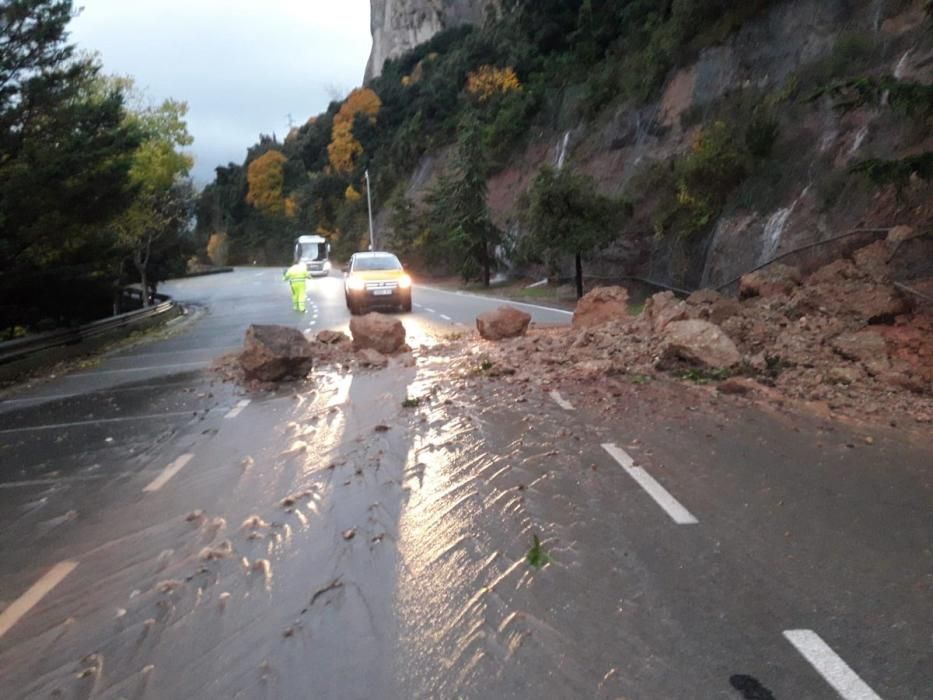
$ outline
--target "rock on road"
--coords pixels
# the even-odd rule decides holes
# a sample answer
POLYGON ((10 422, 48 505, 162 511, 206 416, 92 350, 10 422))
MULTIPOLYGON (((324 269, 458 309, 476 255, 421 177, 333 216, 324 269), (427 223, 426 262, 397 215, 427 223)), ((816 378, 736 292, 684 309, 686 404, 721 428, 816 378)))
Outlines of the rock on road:
MULTIPOLYGON (((231 274, 174 282, 167 291, 198 310, 165 338, 108 354, 96 365, 13 392, 0 401, 0 698, 281 698, 538 697, 909 699, 931 696, 933 609, 931 445, 879 431, 870 447, 848 427, 755 410, 683 404, 683 398, 641 386, 616 399, 621 411, 606 412, 583 387, 521 387, 451 371, 447 357, 422 351, 415 366, 356 372, 322 371, 312 384, 265 394, 245 395, 206 371, 211 359, 239 345, 249 323, 281 323, 305 330, 345 329, 348 319, 338 277, 311 283, 308 315, 294 316, 280 270, 242 268, 231 274), (551 564, 536 570, 524 560, 534 534, 540 537, 551 564), (405 397, 423 398, 417 408, 402 407, 405 397)), ((400 315, 416 348, 471 329, 475 315, 499 306, 500 300, 416 287, 413 313, 400 315)), ((569 313, 527 305, 536 323, 569 323, 569 313)))

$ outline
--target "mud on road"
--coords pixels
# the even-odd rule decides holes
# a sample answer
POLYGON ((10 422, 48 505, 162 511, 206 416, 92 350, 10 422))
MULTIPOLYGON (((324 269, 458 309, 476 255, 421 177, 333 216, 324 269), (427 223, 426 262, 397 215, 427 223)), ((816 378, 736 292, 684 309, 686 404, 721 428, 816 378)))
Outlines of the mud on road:
POLYGON ((811 627, 883 698, 919 698, 930 676, 930 445, 906 445, 881 432, 870 448, 843 427, 761 412, 746 402, 672 384, 595 389, 577 384, 542 386, 497 373, 455 344, 417 351, 415 367, 394 361, 383 371, 321 369, 310 383, 245 397, 220 384, 193 391, 192 421, 166 438, 185 461, 175 472, 127 472, 104 490, 82 481, 67 512, 49 517, 59 486, 37 483, 32 502, 18 502, 4 529, 5 552, 38 575, 56 561, 75 565, 62 581, 0 640, 0 685, 4 697, 129 698, 616 697, 743 697, 741 688, 762 688, 777 698, 833 698, 835 692, 781 633, 811 627), (640 468, 695 518, 682 526, 634 476, 640 468), (525 557, 536 535, 549 563, 537 569, 525 557), (637 465, 625 470, 603 446, 615 445, 637 465))

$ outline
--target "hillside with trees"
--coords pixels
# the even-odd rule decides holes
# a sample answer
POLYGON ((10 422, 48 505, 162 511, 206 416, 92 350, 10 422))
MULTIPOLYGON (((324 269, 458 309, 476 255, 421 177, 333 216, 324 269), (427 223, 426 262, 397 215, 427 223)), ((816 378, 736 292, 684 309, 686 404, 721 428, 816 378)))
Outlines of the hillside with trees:
POLYGON ((150 105, 129 79, 106 76, 96 58, 78 53, 67 40, 67 26, 76 11, 72 2, 64 0, 6 0, 0 4, 0 26, 4 40, 0 46, 0 315, 0 333, 9 336, 98 318, 111 314, 120 286, 134 282, 150 287, 173 272, 184 271, 185 259, 195 251, 189 233, 196 194, 187 176, 193 161, 182 150, 192 142, 185 123, 186 104, 172 100, 150 105))
POLYGON ((295 234, 315 231, 330 238, 338 255, 346 255, 367 245, 364 170, 372 177, 379 246, 394 248, 414 269, 484 281, 504 266, 574 277, 578 271, 609 276, 642 274, 686 287, 720 281, 794 245, 807 244, 853 228, 909 223, 923 227, 930 222, 933 98, 931 4, 923 1, 820 3, 805 0, 705 1, 590 0, 527 2, 509 0, 481 26, 449 28, 403 56, 386 62, 379 76, 279 140, 267 135, 249 150, 245 163, 221 167, 198 201, 198 240, 223 236, 232 262, 285 263, 295 234))

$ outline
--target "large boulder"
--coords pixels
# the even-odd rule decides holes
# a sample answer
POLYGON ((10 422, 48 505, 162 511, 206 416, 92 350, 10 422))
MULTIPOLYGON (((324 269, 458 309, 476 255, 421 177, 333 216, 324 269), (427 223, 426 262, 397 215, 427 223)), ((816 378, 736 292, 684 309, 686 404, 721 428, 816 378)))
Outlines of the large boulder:
POLYGON ((491 340, 497 340, 521 336, 525 334, 531 319, 529 314, 509 306, 500 306, 498 309, 481 314, 476 319, 477 330, 484 339, 491 340))
POLYGON ((740 363, 742 358, 735 344, 718 326, 703 320, 674 321, 665 328, 662 343, 661 355, 658 364, 659 368, 673 367, 682 363, 712 369, 724 369, 732 367, 740 363))
POLYGON ((250 325, 246 333, 244 347, 238 358, 246 379, 267 382, 274 382, 305 377, 312 368, 313 362, 313 350, 303 334, 295 328, 273 325, 250 325))
POLYGON ((351 318, 350 325, 350 331, 353 338, 353 346, 355 350, 372 349, 383 354, 391 354, 401 349, 405 343, 406 332, 402 322, 395 318, 379 313, 374 312, 351 318))
POLYGON ((610 322, 629 318, 628 291, 622 286, 606 286, 593 289, 578 301, 573 315, 572 324, 574 328, 589 328, 605 324, 610 322))
POLYGON ((739 297, 743 299, 757 296, 766 297, 782 294, 788 294, 801 283, 801 272, 795 267, 776 263, 759 270, 743 275, 740 280, 739 297))
POLYGON ((687 319, 689 314, 687 304, 683 301, 676 298, 673 292, 666 291, 655 294, 647 300, 642 313, 651 325, 652 329, 655 333, 661 333, 667 325, 673 322, 687 319))

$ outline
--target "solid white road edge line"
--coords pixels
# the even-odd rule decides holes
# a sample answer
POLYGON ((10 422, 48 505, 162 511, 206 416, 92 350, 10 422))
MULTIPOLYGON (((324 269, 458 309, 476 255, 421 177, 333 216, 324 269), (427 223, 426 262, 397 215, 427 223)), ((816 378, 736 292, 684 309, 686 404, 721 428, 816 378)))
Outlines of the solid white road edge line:
POLYGON ((0 614, 0 639, 4 636, 12 627, 78 566, 78 562, 72 561, 65 561, 57 564, 44 575, 0 614))
MULTIPOLYGON (((87 393, 75 392, 74 393, 47 395, 42 395, 26 398, 6 399, 0 400, 0 407, 6 404, 29 403, 58 400, 83 396, 87 396, 87 393)), ((154 384, 136 385, 128 387, 115 387, 99 390, 102 392, 113 393, 117 393, 137 391, 146 391, 155 388, 160 388, 180 386, 190 386, 190 382, 172 382, 174 383, 154 384)))
POLYGON ((142 372, 156 370, 181 368, 182 367, 207 367, 211 362, 203 361, 201 362, 194 362, 164 365, 142 367, 138 368, 123 369, 103 370, 65 375, 63 378, 67 378, 91 376, 95 376, 103 374, 142 372))
POLYGON ((668 514, 677 524, 685 525, 698 523, 697 519, 659 483, 646 471, 640 467, 634 466, 634 462, 630 455, 613 443, 605 443, 601 445, 623 468, 668 514))
POLYGON ((562 409, 566 410, 571 411, 575 410, 573 406, 570 402, 563 398, 559 392, 555 390, 550 392, 550 396, 562 409))
POLYGON ((846 700, 882 700, 813 630, 789 630, 783 632, 783 636, 793 645, 839 695, 846 700))
POLYGON ((510 299, 503 298, 490 295, 490 296, 477 295, 464 292, 452 291, 420 285, 416 285, 424 289, 441 293, 457 295, 488 301, 502 302, 516 306, 522 306, 572 316, 574 312, 556 308, 514 301, 510 299))
POLYGON ((193 455, 189 453, 180 456, 172 463, 164 468, 161 474, 143 489, 144 492, 154 492, 159 490, 176 474, 192 459, 193 455))
POLYGON ((54 429, 121 422, 143 420, 150 420, 175 417, 186 415, 190 416, 194 413, 190 411, 171 412, 160 414, 101 419, 71 422, 69 423, 51 424, 0 430, 0 434, 8 434, 12 433, 54 429))
POLYGON ((225 415, 225 419, 231 419, 236 417, 252 402, 248 399, 244 399, 237 403, 237 405, 225 415))

